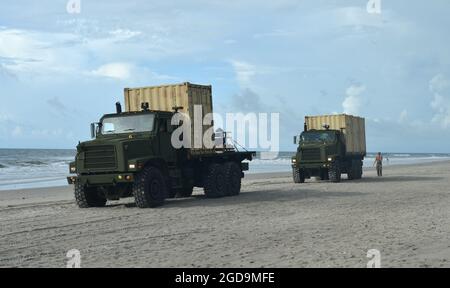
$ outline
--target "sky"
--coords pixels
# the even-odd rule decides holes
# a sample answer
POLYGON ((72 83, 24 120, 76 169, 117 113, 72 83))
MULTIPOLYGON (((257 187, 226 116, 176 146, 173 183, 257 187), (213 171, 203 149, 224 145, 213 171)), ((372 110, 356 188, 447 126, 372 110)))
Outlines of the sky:
POLYGON ((446 0, 420 1, 380 0, 380 13, 368 13, 366 0, 297 0, 261 1, 252 0, 146 1, 80 0, 80 13, 68 13, 66 0, 17 0, 2 4, 0 15, 0 148, 74 148, 78 142, 89 139, 89 124, 98 120, 103 113, 113 113, 116 101, 123 101, 123 88, 185 82, 213 85, 214 112, 257 112, 280 113, 280 150, 293 152, 292 136, 302 131, 304 115, 344 113, 366 117, 367 151, 450 153, 450 33, 450 2, 446 0))

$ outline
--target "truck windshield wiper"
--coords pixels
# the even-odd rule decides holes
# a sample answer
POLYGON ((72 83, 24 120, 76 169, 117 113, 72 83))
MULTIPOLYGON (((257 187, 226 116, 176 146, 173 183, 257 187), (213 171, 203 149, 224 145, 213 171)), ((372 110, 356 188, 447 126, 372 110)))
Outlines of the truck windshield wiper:
POLYGON ((123 131, 134 131, 136 129, 132 128, 128 128, 130 129, 126 129, 123 131))

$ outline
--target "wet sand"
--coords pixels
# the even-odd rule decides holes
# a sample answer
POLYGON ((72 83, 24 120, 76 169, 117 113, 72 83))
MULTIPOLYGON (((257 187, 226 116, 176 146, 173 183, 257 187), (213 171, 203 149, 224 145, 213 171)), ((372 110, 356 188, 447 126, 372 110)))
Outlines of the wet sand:
POLYGON ((381 267, 450 267, 450 162, 385 167, 385 177, 379 179, 373 169, 366 170, 363 180, 332 183, 310 180, 304 184, 294 184, 289 173, 258 174, 246 175, 241 196, 207 200, 197 188, 191 198, 168 200, 165 206, 155 209, 137 209, 132 198, 109 202, 105 208, 80 209, 75 206, 71 187, 43 188, 0 192, 0 267, 66 267, 66 251, 73 249, 81 250, 81 267, 366 267, 368 249, 377 249, 381 252, 381 267))

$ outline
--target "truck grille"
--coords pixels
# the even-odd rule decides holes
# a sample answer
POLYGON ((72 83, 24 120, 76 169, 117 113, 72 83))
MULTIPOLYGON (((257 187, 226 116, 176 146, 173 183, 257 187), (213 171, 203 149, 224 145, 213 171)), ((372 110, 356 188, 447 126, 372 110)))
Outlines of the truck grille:
POLYGON ((321 153, 320 149, 319 149, 313 148, 315 149, 303 149, 302 152, 302 160, 310 161, 313 160, 321 160, 321 153))
POLYGON ((87 147, 85 153, 84 168, 89 169, 112 169, 116 168, 116 155, 114 146, 93 146, 91 147, 87 147))

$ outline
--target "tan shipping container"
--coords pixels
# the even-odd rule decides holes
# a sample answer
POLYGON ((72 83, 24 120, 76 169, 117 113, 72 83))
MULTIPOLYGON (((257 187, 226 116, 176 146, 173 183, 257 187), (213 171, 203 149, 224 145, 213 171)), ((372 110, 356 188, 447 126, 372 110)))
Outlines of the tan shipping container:
POLYGON ((185 83, 169 85, 154 86, 134 88, 125 88, 124 92, 125 108, 127 112, 141 111, 141 103, 149 102, 149 110, 162 111, 174 111, 174 107, 183 107, 177 111, 190 115, 191 123, 191 145, 193 152, 203 152, 209 149, 199 148, 194 148, 194 143, 202 143, 200 137, 203 137, 204 132, 214 125, 202 125, 203 132, 194 139, 194 106, 198 105, 202 106, 202 120, 205 115, 213 112, 212 103, 212 86, 200 85, 185 82, 185 83))
POLYGON ((347 149, 347 154, 360 154, 365 155, 366 153, 365 121, 365 119, 361 117, 352 116, 352 115, 341 114, 339 115, 306 116, 305 121, 308 130, 325 130, 324 125, 330 125, 329 129, 334 130, 338 130, 342 131, 345 136, 346 145, 347 149))

